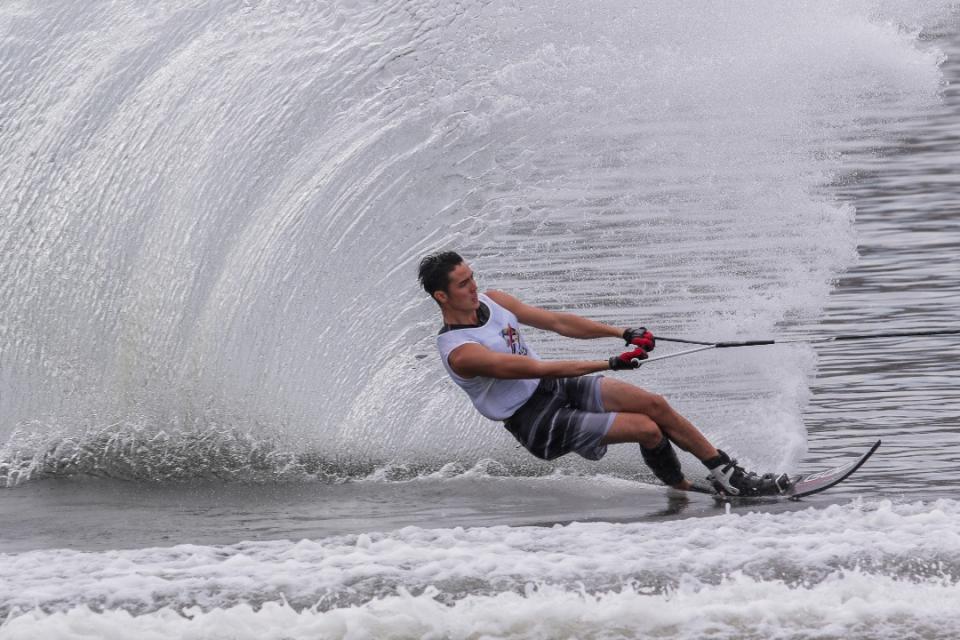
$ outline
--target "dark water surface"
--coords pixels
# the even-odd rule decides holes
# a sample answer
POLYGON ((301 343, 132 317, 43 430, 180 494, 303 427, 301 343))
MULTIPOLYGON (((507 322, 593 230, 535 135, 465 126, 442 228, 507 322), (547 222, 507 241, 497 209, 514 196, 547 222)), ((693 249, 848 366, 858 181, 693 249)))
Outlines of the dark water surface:
MULTIPOLYGON (((876 149, 847 148, 846 157, 852 168, 836 189, 857 208, 858 262, 838 282, 816 332, 824 335, 957 329, 960 324, 960 264, 956 257, 960 247, 960 173, 957 168, 960 139, 960 41, 953 35, 945 40, 948 58, 942 67, 947 81, 941 105, 912 114, 897 112, 875 114, 886 143, 876 149)), ((920 498, 957 497, 960 475, 954 472, 960 459, 960 339, 955 336, 830 343, 818 347, 819 363, 812 399, 805 417, 810 436, 811 461, 858 447, 861 442, 882 438, 885 445, 852 486, 891 497, 914 496, 920 498)))

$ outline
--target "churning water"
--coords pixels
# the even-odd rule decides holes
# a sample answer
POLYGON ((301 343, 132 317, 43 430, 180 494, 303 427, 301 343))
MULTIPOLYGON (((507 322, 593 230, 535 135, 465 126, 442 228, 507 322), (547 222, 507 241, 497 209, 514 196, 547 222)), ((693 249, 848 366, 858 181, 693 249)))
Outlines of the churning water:
MULTIPOLYGON (((430 249, 458 248, 489 287, 505 289, 532 303, 619 324, 645 324, 659 334, 714 340, 954 328, 959 315, 960 181, 953 166, 960 135, 960 28, 956 3, 859 1, 719 5, 631 2, 119 2, 87 5, 9 0, 0 7, 0 428, 0 552, 0 637, 428 637, 952 638, 959 632, 960 556, 958 340, 941 338, 713 351, 650 365, 623 377, 665 394, 715 441, 753 468, 803 470, 827 467, 881 437, 886 444, 854 481, 807 503, 720 510, 710 499, 669 497, 652 485, 634 447, 617 447, 601 462, 536 462, 498 425, 482 420, 444 374, 435 354, 436 308, 416 286, 415 263, 430 249)), ((614 341, 576 341, 530 332, 544 357, 605 358, 621 346, 614 341)))

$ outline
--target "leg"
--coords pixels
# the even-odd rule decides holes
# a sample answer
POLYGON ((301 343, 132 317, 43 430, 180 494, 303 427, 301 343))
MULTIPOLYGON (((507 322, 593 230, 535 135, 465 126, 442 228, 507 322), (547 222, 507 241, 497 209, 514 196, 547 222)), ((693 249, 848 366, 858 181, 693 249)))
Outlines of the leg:
POLYGON ((718 451, 694 425, 673 409, 663 397, 615 379, 603 378, 601 382, 601 397, 605 410, 633 414, 640 414, 652 421, 659 430, 682 449, 689 452, 702 461, 710 460, 718 455, 718 451))
POLYGON ((670 444, 670 440, 665 436, 655 422, 645 415, 637 413, 622 413, 618 413, 602 441, 603 445, 630 442, 635 442, 639 444, 645 461, 659 479, 672 487, 686 490, 692 485, 684 478, 674 450, 670 444))
POLYGON ((629 413, 619 412, 615 418, 609 430, 603 440, 603 444, 637 443, 648 448, 653 448, 662 440, 663 434, 657 424, 645 415, 636 413, 629 413))
MULTIPOLYGON (((787 474, 758 476, 754 473, 748 473, 725 453, 716 449, 695 426, 674 410, 662 397, 621 381, 603 378, 601 386, 601 397, 606 411, 629 412, 621 415, 639 415, 654 423, 668 439, 700 459, 709 470, 716 490, 729 495, 745 495, 749 496, 782 494, 789 489, 791 482, 787 474)), ((674 484, 678 488, 685 488, 674 484)))

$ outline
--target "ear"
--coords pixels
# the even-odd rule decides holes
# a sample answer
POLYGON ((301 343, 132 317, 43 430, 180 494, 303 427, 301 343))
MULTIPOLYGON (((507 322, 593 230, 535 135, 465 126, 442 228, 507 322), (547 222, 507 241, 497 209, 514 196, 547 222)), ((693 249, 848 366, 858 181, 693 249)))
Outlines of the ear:
POLYGON ((449 297, 447 293, 441 290, 437 290, 432 294, 434 298, 439 304, 443 305, 449 301, 449 297))

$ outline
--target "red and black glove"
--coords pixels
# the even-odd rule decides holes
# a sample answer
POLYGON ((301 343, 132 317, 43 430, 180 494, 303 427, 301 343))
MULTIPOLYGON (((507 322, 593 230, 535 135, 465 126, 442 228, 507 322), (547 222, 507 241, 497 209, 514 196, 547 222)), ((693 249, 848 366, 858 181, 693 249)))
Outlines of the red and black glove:
POLYGON ((641 367, 641 361, 648 357, 647 353, 643 348, 639 348, 625 352, 617 356, 613 356, 609 358, 609 366, 611 370, 618 370, 635 369, 641 367))
POLYGON ((633 345, 641 348, 648 352, 654 350, 655 346, 655 338, 653 334, 644 327, 638 328, 627 328, 622 334, 627 346, 633 345))

